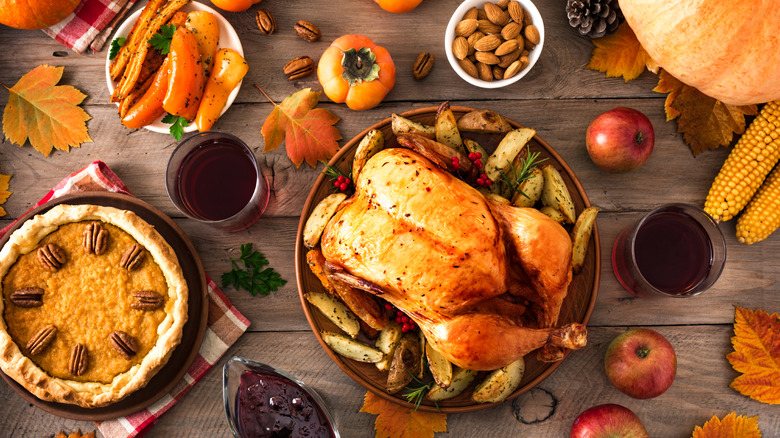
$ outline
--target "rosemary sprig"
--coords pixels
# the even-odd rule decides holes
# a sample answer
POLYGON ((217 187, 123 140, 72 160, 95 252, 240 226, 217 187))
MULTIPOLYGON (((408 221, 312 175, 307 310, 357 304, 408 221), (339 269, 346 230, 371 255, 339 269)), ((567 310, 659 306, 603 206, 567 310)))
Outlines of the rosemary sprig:
POLYGON ((346 173, 340 169, 323 162, 325 166, 323 172, 331 181, 331 187, 333 191, 351 192, 354 187, 354 183, 352 176, 351 167, 348 173, 346 173), (346 182, 346 184, 342 183, 346 182))
POLYGON ((350 173, 346 173, 337 167, 331 166, 323 161, 325 168, 323 171, 324 174, 329 177, 332 181, 337 179, 340 175, 351 179, 351 168, 349 172, 350 173))
POLYGON ((404 393, 401 394, 406 398, 408 402, 415 405, 415 410, 417 410, 423 399, 433 385, 433 382, 426 384, 421 381, 416 377, 412 376, 415 382, 419 384, 416 386, 407 386, 404 393))
POLYGON ((522 191, 518 189, 519 185, 531 177, 534 171, 539 164, 547 160, 546 157, 539 160, 540 152, 530 152, 530 147, 527 145, 527 152, 523 158, 521 159, 519 168, 515 168, 510 162, 506 169, 510 170, 507 173, 501 172, 499 177, 502 182, 511 188, 510 193, 518 191, 527 198, 529 197, 522 191))

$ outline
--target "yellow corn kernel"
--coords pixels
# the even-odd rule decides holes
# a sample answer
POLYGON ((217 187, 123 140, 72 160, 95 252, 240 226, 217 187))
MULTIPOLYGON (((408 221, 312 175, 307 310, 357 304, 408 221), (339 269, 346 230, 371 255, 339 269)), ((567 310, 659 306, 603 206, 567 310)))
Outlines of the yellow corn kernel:
POLYGON ((737 221, 736 228, 736 235, 740 242, 751 244, 766 239, 780 224, 780 166, 777 166, 769 175, 750 201, 737 221))
POLYGON ((773 168, 780 158, 780 118, 780 101, 766 103, 761 111, 738 141, 724 163, 719 173, 715 179, 706 198, 704 210, 718 222, 730 220, 741 211, 759 188, 769 172, 773 168))

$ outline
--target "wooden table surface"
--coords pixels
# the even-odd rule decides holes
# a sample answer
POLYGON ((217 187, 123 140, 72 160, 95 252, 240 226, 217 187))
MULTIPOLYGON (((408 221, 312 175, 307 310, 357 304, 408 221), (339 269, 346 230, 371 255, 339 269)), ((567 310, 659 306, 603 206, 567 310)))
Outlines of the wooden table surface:
MULTIPOLYGON (((598 219, 602 252, 601 285, 590 323, 588 347, 573 353, 531 396, 548 394, 555 402, 554 413, 544 421, 525 425, 516 413, 529 399, 529 395, 487 410, 448 416, 448 433, 436 436, 473 437, 566 437, 576 415, 593 405, 613 402, 636 411, 652 437, 687 437, 714 415, 722 417, 732 412, 757 417, 764 437, 780 436, 780 410, 750 399, 728 388, 737 375, 724 356, 732 350, 734 306, 780 312, 780 234, 751 247, 736 242, 733 221, 721 225, 728 244, 728 261, 719 282, 703 295, 686 299, 637 299, 621 288, 611 271, 610 250, 618 233, 644 213, 664 203, 679 202, 702 205, 709 186, 729 151, 722 149, 693 157, 672 123, 664 122, 664 95, 652 91, 658 78, 649 72, 629 83, 586 69, 593 45, 568 26, 563 1, 537 0, 546 27, 546 42, 538 64, 524 79, 504 89, 486 90, 471 86, 458 77, 445 59, 444 29, 459 0, 427 0, 411 13, 393 14, 382 11, 371 0, 266 0, 245 12, 223 14, 239 33, 250 69, 235 103, 214 128, 236 134, 251 146, 271 184, 271 200, 265 215, 249 230, 226 234, 182 217, 167 198, 163 178, 167 159, 177 142, 169 135, 123 128, 105 86, 105 52, 78 56, 40 32, 0 28, 0 81, 9 86, 40 63, 66 67, 61 84, 73 85, 89 96, 82 105, 92 118, 87 124, 93 141, 68 152, 56 151, 46 158, 29 146, 19 147, 4 139, 0 152, 0 174, 12 174, 11 191, 0 225, 5 226, 26 211, 63 177, 97 159, 106 162, 137 196, 169 214, 191 238, 211 278, 219 279, 243 243, 252 242, 289 283, 265 298, 226 288, 225 294, 251 322, 251 327, 194 389, 153 427, 148 437, 229 436, 222 405, 221 368, 228 356, 238 355, 284 368, 312 385, 325 398, 344 437, 372 437, 375 416, 359 412, 366 391, 344 374, 318 345, 302 311, 295 282, 294 255, 296 232, 306 196, 322 168, 292 165, 282 148, 264 154, 260 128, 273 107, 252 85, 260 85, 276 102, 305 87, 321 90, 315 75, 291 82, 282 75, 282 65, 296 56, 307 55, 316 60, 334 38, 347 33, 365 34, 390 50, 398 71, 396 86, 383 103, 374 109, 357 112, 323 99, 321 105, 342 118, 337 125, 345 141, 394 112, 437 105, 446 100, 458 105, 489 108, 532 128, 559 152, 580 179, 592 203, 601 209, 598 219), (636 400, 620 393, 607 381, 602 363, 607 344, 614 336, 631 326, 651 327, 670 339, 678 354, 678 375, 670 390, 653 400, 636 400), (655 151, 647 163, 637 171, 622 175, 605 174, 591 163, 584 146, 585 129, 595 116, 616 106, 629 106, 644 112, 652 120, 656 135, 655 151), (412 79, 411 66, 417 54, 424 50, 434 54, 437 62, 430 76, 420 82, 412 79), (297 19, 308 19, 323 31, 322 41, 310 44, 296 36, 291 28, 297 19), (280 30, 268 37, 259 33, 253 17, 259 6, 273 12, 280 30)), ((15 394, 8 385, 0 384, 0 397, 4 404, 0 422, 0 436, 49 436, 60 430, 94 430, 94 424, 60 418, 34 407, 15 394)), ((0 104, 7 104, 8 92, 0 90, 0 104)))

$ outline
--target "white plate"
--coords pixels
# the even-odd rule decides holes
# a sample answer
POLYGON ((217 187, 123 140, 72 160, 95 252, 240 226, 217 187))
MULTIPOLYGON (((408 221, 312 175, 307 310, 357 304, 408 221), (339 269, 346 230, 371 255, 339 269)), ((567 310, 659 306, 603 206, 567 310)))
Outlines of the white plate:
MULTIPOLYGON (((226 48, 236 50, 243 58, 244 54, 242 46, 238 36, 234 29, 225 18, 212 8, 197 2, 192 2, 184 6, 180 9, 185 12, 202 11, 207 11, 213 14, 216 18, 219 24, 219 28, 220 36, 217 49, 226 48)), ((118 37, 127 37, 133 26, 142 12, 143 7, 127 18, 117 30, 112 39, 112 41, 118 37)), ((148 130, 161 133, 169 133, 170 124, 161 123, 163 116, 150 125, 144 126, 148 130)), ((106 78, 109 94, 113 94, 116 84, 111 78, 109 68, 111 61, 109 58, 110 49, 106 56, 106 65, 105 70, 106 78)), ((234 90, 230 94, 221 115, 229 108, 240 90, 241 81, 234 90)), ((192 132, 197 130, 197 126, 193 122, 184 128, 184 132, 192 132)))

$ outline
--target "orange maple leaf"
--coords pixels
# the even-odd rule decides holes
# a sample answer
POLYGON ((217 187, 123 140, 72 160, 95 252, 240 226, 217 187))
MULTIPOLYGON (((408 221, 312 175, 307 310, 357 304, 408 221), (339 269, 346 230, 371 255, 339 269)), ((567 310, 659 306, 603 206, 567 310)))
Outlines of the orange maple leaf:
POLYGON ((721 420, 714 416, 702 427, 696 426, 691 438, 762 438, 761 432, 758 428, 758 424, 757 417, 736 416, 734 411, 721 420))
POLYGON ((608 77, 623 77, 627 82, 638 77, 646 68, 654 72, 658 70, 658 65, 651 59, 649 55, 642 47, 631 28, 624 21, 614 33, 594 40, 593 44, 597 47, 592 52, 591 59, 586 68, 606 73, 608 77))
POLYGON ((327 162, 339 149, 338 141, 342 138, 338 130, 334 125, 340 119, 331 112, 325 109, 315 107, 318 103, 321 92, 314 92, 309 88, 301 90, 287 97, 278 105, 271 100, 260 87, 256 87, 274 104, 274 109, 265 121, 261 130, 265 143, 264 152, 275 150, 284 140, 288 157, 298 168, 304 160, 311 166, 315 168, 319 161, 327 162))
POLYGON ((426 412, 410 409, 385 400, 367 391, 364 400, 364 404, 359 411, 377 415, 375 422, 376 438, 433 438, 435 432, 447 432, 447 414, 426 412))
POLYGON ((10 88, 2 84, 10 93, 9 100, 5 108, 3 118, 3 130, 6 137, 12 142, 22 146, 28 139, 34 148, 46 156, 50 154, 53 148, 68 151, 70 147, 79 147, 81 143, 92 141, 88 134, 86 123, 91 117, 79 106, 86 96, 74 87, 65 85, 56 86, 62 76, 64 67, 54 67, 47 65, 40 65, 20 78, 16 84, 10 88))
POLYGON ((735 350, 726 356, 735 371, 742 373, 729 386, 742 394, 759 401, 770 404, 780 404, 780 318, 777 313, 771 315, 761 310, 752 311, 737 306, 735 313, 735 322, 734 326, 735 336, 730 339, 735 350))
MULTIPOLYGON (((5 203, 10 195, 13 193, 9 191, 9 183, 11 175, 0 175, 0 204, 5 203)), ((0 216, 4 216, 7 214, 4 208, 0 207, 0 216)))

